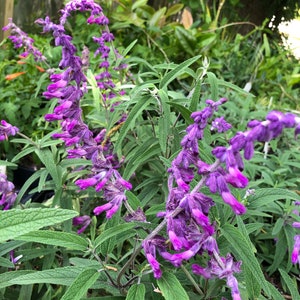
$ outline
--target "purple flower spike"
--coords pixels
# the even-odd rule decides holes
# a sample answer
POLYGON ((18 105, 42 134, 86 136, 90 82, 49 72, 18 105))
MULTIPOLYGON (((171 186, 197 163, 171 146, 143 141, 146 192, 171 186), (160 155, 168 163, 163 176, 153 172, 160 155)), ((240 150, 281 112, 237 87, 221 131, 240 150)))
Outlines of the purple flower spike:
POLYGON ((23 56, 27 56, 29 52, 33 55, 35 60, 38 61, 45 61, 46 59, 38 49, 34 46, 33 47, 34 40, 31 38, 24 32, 14 23, 13 23, 11 18, 9 18, 9 24, 2 28, 2 30, 6 31, 7 30, 11 30, 11 34, 8 38, 12 41, 15 47, 15 48, 19 48, 23 47, 27 50, 26 51, 23 56))
MULTIPOLYGON (((60 23, 56 24, 50 21, 49 17, 35 21, 43 27, 43 32, 52 32, 53 34, 55 45, 62 47, 62 57, 58 67, 63 71, 50 76, 52 83, 48 86, 47 90, 43 95, 48 99, 57 98, 57 105, 54 109, 53 113, 45 115, 45 119, 50 122, 60 120, 61 124, 62 132, 54 134, 53 137, 62 139, 67 147, 68 158, 82 158, 91 161, 92 165, 88 178, 76 180, 75 184, 82 190, 92 187, 98 192, 102 192, 106 203, 93 209, 96 215, 106 211, 106 218, 111 218, 126 200, 125 191, 132 188, 131 184, 124 179, 122 177, 117 170, 121 165, 122 161, 118 161, 117 157, 113 152, 113 146, 106 134, 105 128, 94 138, 94 132, 90 130, 83 120, 82 111, 80 104, 81 99, 88 90, 85 72, 89 63, 89 51, 85 46, 82 52, 82 57, 75 55, 80 52, 73 44, 71 36, 66 34, 64 24, 74 11, 83 11, 90 15, 87 20, 87 24, 97 24, 103 26, 101 37, 94 37, 93 39, 99 46, 94 55, 100 54, 101 60, 99 64, 101 69, 101 74, 95 77, 100 80, 97 84, 104 87, 100 92, 103 100, 108 100, 117 95, 110 88, 115 88, 109 68, 111 68, 108 59, 110 48, 107 44, 113 41, 114 37, 109 31, 107 25, 109 21, 103 14, 102 8, 92 0, 72 0, 66 4, 64 9, 61 12, 60 23)), ((120 123, 126 119, 125 115, 121 117, 120 123)), ((106 110, 109 106, 105 102, 106 110)))

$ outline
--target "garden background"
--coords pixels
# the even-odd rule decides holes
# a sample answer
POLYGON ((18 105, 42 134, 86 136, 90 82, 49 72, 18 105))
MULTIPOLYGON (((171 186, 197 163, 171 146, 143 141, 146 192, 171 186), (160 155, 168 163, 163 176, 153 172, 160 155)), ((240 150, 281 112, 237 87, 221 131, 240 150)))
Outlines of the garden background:
MULTIPOLYGON (((0 117, 2 121, 0 127, 1 178, 0 247, 0 299, 290 299, 299 299, 300 275, 300 190, 299 186, 300 148, 297 136, 300 131, 300 60, 285 46, 277 27, 280 22, 299 18, 299 1, 189 1, 112 0, 108 1, 77 0, 29 1, 15 1, 13 20, 2 20, 6 37, 0 43, 0 117)), ((1 1, 1 7, 8 7, 13 2, 1 1)))

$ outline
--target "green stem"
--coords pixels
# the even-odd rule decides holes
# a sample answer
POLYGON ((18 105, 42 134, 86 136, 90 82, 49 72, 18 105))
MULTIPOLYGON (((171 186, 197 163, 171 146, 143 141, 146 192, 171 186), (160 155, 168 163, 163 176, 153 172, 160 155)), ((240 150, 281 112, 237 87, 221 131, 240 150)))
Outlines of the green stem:
POLYGON ((201 289, 197 283, 191 275, 189 271, 184 267, 186 266, 181 265, 181 269, 182 269, 186 276, 190 281, 193 285, 195 289, 200 295, 204 295, 203 291, 201 289))
POLYGON ((20 132, 17 132, 18 135, 22 137, 28 141, 34 146, 38 149, 40 149, 40 146, 27 136, 24 134, 20 132))

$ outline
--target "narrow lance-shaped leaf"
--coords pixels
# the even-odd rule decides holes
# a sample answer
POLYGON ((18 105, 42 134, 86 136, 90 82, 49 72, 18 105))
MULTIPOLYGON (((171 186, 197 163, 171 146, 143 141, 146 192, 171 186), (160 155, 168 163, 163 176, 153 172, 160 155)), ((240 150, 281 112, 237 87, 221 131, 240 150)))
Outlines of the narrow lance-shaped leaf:
POLYGON ((125 232, 133 228, 136 225, 133 223, 123 223, 125 224, 121 224, 107 230, 106 230, 99 235, 94 241, 95 249, 108 239, 109 239, 114 236, 123 232, 125 232))
POLYGON ((16 238, 18 240, 35 242, 39 243, 64 247, 74 250, 80 250, 84 251, 88 248, 88 243, 85 239, 80 236, 76 234, 71 233, 54 231, 46 230, 40 230, 38 231, 34 231, 20 236, 16 238))
POLYGON ((211 72, 207 72, 208 81, 210 85, 211 89, 211 99, 215 101, 217 100, 218 96, 218 90, 219 92, 218 85, 218 80, 215 74, 211 72))
POLYGON ((164 272, 162 276, 158 281, 157 279, 157 283, 163 295, 166 300, 172 300, 176 299, 185 300, 189 300, 189 297, 179 281, 174 274, 170 273, 164 272))
POLYGON ((249 246, 249 243, 239 230, 239 229, 230 224, 225 224, 221 229, 224 236, 230 244, 232 246, 232 250, 236 257, 242 260, 244 266, 245 265, 255 278, 267 295, 271 295, 265 278, 261 269, 260 265, 255 256, 252 250, 249 246))
POLYGON ((53 225, 64 221, 72 218, 78 215, 78 213, 72 210, 68 210, 55 208, 49 208, 45 209, 39 208, 32 208, 28 209, 21 210, 17 209, 13 209, 5 211, 0 211, 0 242, 16 238, 22 235, 39 229, 43 227, 53 225))
POLYGON ((199 55, 185 61, 179 65, 174 69, 165 75, 161 81, 159 87, 160 89, 164 88, 172 81, 177 77, 185 72, 186 69, 192 64, 198 60, 201 56, 199 55))
POLYGON ((60 172, 60 166, 57 166, 55 163, 53 155, 49 149, 36 149, 36 153, 45 166, 47 170, 50 174, 54 182, 56 187, 59 188, 61 185, 62 180, 60 172))
POLYGON ((192 112, 196 111, 197 109, 198 104, 200 100, 201 91, 201 87, 202 83, 199 79, 196 83, 196 84, 193 91, 192 92, 192 96, 190 102, 189 110, 192 112))
POLYGON ((292 297, 292 299, 300 299, 300 296, 299 291, 297 287, 297 281, 295 280, 293 281, 289 275, 285 270, 281 269, 279 269, 279 271, 283 279, 286 284, 286 285, 290 292, 292 297))
POLYGON ((38 170, 29 177, 23 185, 19 192, 18 193, 16 200, 17 203, 21 200, 23 196, 29 188, 33 182, 34 182, 38 179, 39 179, 42 173, 46 171, 45 170, 41 169, 39 170, 38 170))
POLYGON ((80 267, 73 267, 67 266, 69 267, 65 267, 47 270, 39 271, 19 276, 17 271, 15 277, 10 280, 8 284, 11 285, 18 284, 22 285, 25 284, 46 283, 62 285, 70 286, 74 281, 77 276, 81 273, 84 268, 80 267))
POLYGON ((131 110, 125 122, 121 128, 120 131, 118 139, 115 145, 116 152, 117 150, 118 152, 121 146, 122 142, 130 128, 134 126, 136 118, 140 115, 143 110, 152 102, 152 97, 147 98, 146 101, 142 96, 141 98, 134 106, 131 110))
POLYGON ((88 289, 95 283, 99 276, 99 272, 97 270, 93 269, 88 269, 84 270, 76 277, 74 281, 69 287, 66 292, 61 299, 62 300, 79 300, 86 294, 88 289))

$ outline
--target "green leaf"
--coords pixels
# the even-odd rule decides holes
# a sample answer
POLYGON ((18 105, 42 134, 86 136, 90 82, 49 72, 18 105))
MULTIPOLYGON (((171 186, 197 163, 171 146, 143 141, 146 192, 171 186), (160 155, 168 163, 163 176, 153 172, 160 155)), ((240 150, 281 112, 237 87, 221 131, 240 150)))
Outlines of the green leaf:
POLYGON ((264 33, 263 36, 263 47, 265 51, 265 55, 266 57, 270 57, 271 56, 271 52, 270 47, 266 33, 264 33))
POLYGON ((286 255, 287 251, 287 242, 285 234, 284 236, 284 231, 280 231, 278 236, 277 239, 278 240, 276 244, 275 250, 275 254, 271 266, 268 267, 267 271, 271 274, 277 271, 279 266, 280 266, 284 259, 286 255))
POLYGON ((170 122, 171 124, 170 117, 170 108, 168 104, 168 100, 169 100, 167 93, 163 90, 159 90, 158 93, 160 100, 161 100, 162 114, 158 121, 158 138, 161 149, 164 154, 166 153, 167 145, 170 128, 170 122))
POLYGON ((243 264, 249 269, 253 276, 260 285, 260 286, 265 292, 268 296, 270 293, 269 288, 266 281, 262 271, 259 263, 254 254, 252 250, 249 246, 249 242, 242 234, 239 229, 230 224, 225 224, 221 230, 224 236, 229 243, 232 248, 232 252, 236 255, 235 256, 242 260, 243 264))
POLYGON ((34 271, 32 270, 20 270, 18 271, 11 271, 3 273, 1 273, 0 280, 0 289, 5 288, 5 287, 13 285, 14 284, 9 281, 15 279, 16 279, 20 276, 24 276, 25 275, 34 273, 34 271))
POLYGON ((95 108, 97 112, 100 112, 100 104, 102 103, 102 99, 100 95, 100 91, 96 80, 94 75, 90 69, 88 70, 87 71, 87 79, 89 84, 91 85, 93 97, 94 108, 95 108))
POLYGON ((258 252, 257 251, 255 247, 251 241, 249 237, 249 235, 246 227, 241 217, 240 216, 236 216, 238 227, 240 231, 243 235, 244 237, 247 241, 248 247, 251 248, 254 253, 258 252))
POLYGON ((285 283, 291 294, 293 300, 294 299, 300 299, 300 295, 297 286, 297 282, 296 280, 292 280, 291 278, 285 270, 281 269, 279 269, 279 271, 285 283))
POLYGON ((190 111, 193 112, 197 110, 197 107, 200 99, 201 93, 201 89, 202 83, 199 79, 196 83, 196 84, 192 93, 192 95, 189 108, 190 111))
POLYGON ((179 281, 174 274, 168 272, 164 272, 162 276, 158 281, 157 279, 157 283, 162 293, 164 298, 167 300, 172 300, 176 299, 185 300, 189 300, 189 297, 179 281))
POLYGON ((9 285, 20 284, 20 285, 27 284, 46 283, 62 285, 70 286, 74 281, 77 276, 82 272, 83 268, 81 267, 76 267, 66 266, 68 267, 57 268, 48 270, 38 271, 24 275, 18 276, 18 271, 14 272, 16 276, 9 281, 9 285))
POLYGON ((230 89, 234 90, 239 93, 250 96, 254 97, 254 95, 250 93, 247 92, 241 88, 229 82, 219 79, 218 80, 218 84, 226 87, 230 89))
POLYGON ((216 101, 218 97, 219 88, 218 87, 218 80, 215 74, 211 72, 207 72, 207 78, 211 88, 211 99, 216 101))
POLYGON ((16 164, 14 164, 14 163, 2 160, 0 160, 0 166, 15 167, 18 165, 16 164))
POLYGON ((166 17, 176 14, 181 11, 181 10, 184 6, 184 4, 180 4, 179 3, 175 4, 168 8, 167 12, 166 13, 166 17))
POLYGON ((159 86, 160 90, 168 86, 167 85, 177 77, 185 72, 186 69, 192 64, 198 60, 201 56, 199 55, 185 61, 179 65, 174 69, 165 75, 162 79, 159 86))
POLYGON ((126 298, 126 300, 141 300, 145 299, 145 288, 144 284, 134 284, 136 285, 132 285, 128 291, 126 298))
POLYGON ((274 285, 269 282, 267 282, 268 285, 271 292, 271 296, 273 300, 285 300, 285 299, 281 293, 276 289, 274 285))
POLYGON ((165 13, 167 8, 166 7, 162 7, 162 8, 156 11, 153 15, 149 21, 149 25, 152 26, 159 26, 159 23, 162 18, 163 17, 165 13))
POLYGON ((32 242, 43 243, 41 244, 53 245, 63 247, 74 250, 79 250, 83 251, 87 250, 88 244, 88 243, 85 239, 80 236, 76 234, 64 232, 59 232, 47 230, 41 230, 37 231, 34 231, 18 237, 15 239, 18 240, 32 242))
POLYGON ((175 34, 176 38, 181 45, 182 49, 186 52, 191 56, 194 56, 195 52, 195 47, 196 41, 194 35, 190 32, 192 31, 187 30, 180 26, 176 26, 175 29, 175 34))
POLYGON ((16 202, 19 202, 22 198, 23 196, 29 188, 33 182, 34 182, 41 177, 41 174, 45 172, 45 169, 40 169, 33 173, 26 181, 23 185, 19 192, 18 193, 16 200, 16 202))
POLYGON ((20 210, 18 209, 13 209, 5 211, 0 211, 0 242, 16 238, 22 235, 39 229, 43 227, 53 225, 64 221, 72 218, 78 215, 78 213, 72 210, 68 210, 56 208, 31 208, 29 209, 20 210))
POLYGON ((137 208, 141 206, 141 202, 140 201, 136 195, 130 191, 126 191, 126 197, 128 202, 132 208, 132 209, 136 210, 137 208))
POLYGON ((247 266, 243 266, 242 271, 244 275, 245 280, 245 284, 249 298, 252 299, 258 299, 256 298, 260 295, 261 289, 261 287, 259 283, 247 266))
POLYGON ((26 156, 31 153, 35 151, 37 149, 34 146, 33 147, 29 147, 24 149, 13 157, 12 161, 15 162, 22 158, 22 157, 26 156))
POLYGON ((45 187, 47 178, 49 174, 50 173, 46 170, 48 169, 43 169, 41 173, 40 174, 38 188, 37 187, 38 192, 41 192, 45 187))
POLYGON ((42 162, 45 166, 47 170, 50 174, 55 184, 56 188, 62 187, 61 186, 62 179, 61 176, 60 167, 56 165, 53 154, 49 149, 36 149, 36 153, 42 162))
POLYGON ((146 5, 148 1, 149 0, 137 0, 136 2, 135 0, 131 8, 132 10, 133 11, 138 8, 146 5))
POLYGON ((173 107, 182 115, 185 120, 188 126, 189 125, 193 123, 193 121, 191 117, 190 117, 192 112, 187 108, 177 103, 173 102, 168 102, 168 104, 169 104, 173 107))
POLYGON ((99 272, 97 270, 93 269, 88 269, 84 270, 76 277, 74 281, 69 287, 66 292, 61 299, 62 300, 79 300, 86 294, 88 289, 95 283, 99 276, 99 272))
POLYGON ((23 245, 24 243, 25 245, 25 242, 17 241, 11 241, 4 243, 0 244, 0 256, 2 256, 11 251, 12 250, 13 250, 23 245))
POLYGON ((133 223, 124 223, 108 229, 103 232, 95 239, 94 244, 95 249, 98 247, 105 241, 123 232, 125 232, 135 227, 135 224, 133 223))
POLYGON ((37 83, 35 97, 34 95, 35 99, 37 97, 39 92, 40 92, 42 84, 48 79, 49 75, 46 71, 45 73, 42 74, 39 79, 37 83))
POLYGON ((256 190, 254 195, 250 197, 249 198, 249 209, 256 209, 263 206, 267 206, 268 204, 277 200, 282 200, 291 199, 295 200, 300 201, 300 196, 293 192, 286 189, 274 188, 262 188, 256 190))
POLYGON ((135 170, 139 167, 142 162, 144 162, 151 157, 160 153, 160 149, 156 138, 151 137, 148 139, 140 145, 135 148, 132 152, 132 158, 130 158, 123 173, 123 178, 128 180, 135 170))
POLYGON ((122 142, 130 128, 134 126, 136 118, 140 115, 142 111, 146 109, 146 108, 152 101, 152 97, 148 97, 144 102, 144 98, 140 98, 139 100, 134 106, 131 110, 125 122, 121 128, 118 139, 115 145, 115 148, 117 152, 121 147, 122 142))
POLYGON ((0 257, 0 266, 2 267, 9 268, 13 268, 15 267, 13 263, 8 259, 6 258, 0 257))
POLYGON ((277 221, 276 221, 272 231, 272 235, 277 235, 282 228, 284 224, 285 220, 282 218, 278 218, 277 221))

